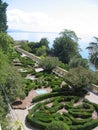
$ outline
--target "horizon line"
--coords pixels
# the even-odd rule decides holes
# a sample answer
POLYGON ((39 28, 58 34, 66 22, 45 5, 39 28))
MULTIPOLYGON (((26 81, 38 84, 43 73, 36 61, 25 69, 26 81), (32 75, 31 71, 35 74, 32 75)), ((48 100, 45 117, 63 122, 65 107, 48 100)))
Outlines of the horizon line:
POLYGON ((7 32, 12 33, 14 32, 19 33, 19 32, 22 33, 22 32, 27 33, 58 33, 59 35, 59 32, 55 32, 54 30, 54 32, 48 31, 50 32, 44 31, 46 32, 42 31, 33 31, 21 30, 15 29, 17 30, 12 29, 8 29, 7 32))

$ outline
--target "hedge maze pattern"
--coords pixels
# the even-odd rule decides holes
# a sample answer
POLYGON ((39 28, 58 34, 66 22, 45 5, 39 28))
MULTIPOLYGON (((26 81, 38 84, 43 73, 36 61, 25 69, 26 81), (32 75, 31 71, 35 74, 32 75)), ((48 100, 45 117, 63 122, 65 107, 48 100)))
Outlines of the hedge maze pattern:
POLYGON ((41 95, 37 97, 36 96, 34 100, 33 98, 33 103, 37 102, 37 103, 29 112, 29 113, 26 118, 29 123, 33 126, 37 127, 43 130, 44 129, 45 129, 48 124, 54 121, 61 121, 68 125, 70 130, 91 130, 97 126, 98 126, 98 117, 94 118, 93 117, 93 112, 98 113, 98 105, 94 103, 89 102, 88 100, 84 99, 80 102, 80 98, 77 96, 72 96, 74 95, 69 96, 65 96, 66 95, 69 95, 69 93, 65 91, 65 95, 64 95, 64 91, 63 93, 55 92, 53 92, 49 94, 47 94, 41 95), (40 101, 42 102, 39 102, 40 101), (60 112, 61 111, 63 112, 60 112))

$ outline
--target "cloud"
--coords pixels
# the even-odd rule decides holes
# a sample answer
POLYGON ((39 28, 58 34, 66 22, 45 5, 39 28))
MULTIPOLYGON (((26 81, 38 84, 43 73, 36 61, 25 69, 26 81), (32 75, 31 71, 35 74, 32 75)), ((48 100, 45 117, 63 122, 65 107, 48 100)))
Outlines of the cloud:
POLYGON ((9 10, 7 11, 8 23, 9 29, 13 29, 29 31, 44 32, 60 32, 64 29, 69 29, 74 31, 78 34, 91 34, 95 35, 98 34, 98 29, 97 31, 98 25, 98 9, 93 7, 96 7, 94 6, 89 5, 88 7, 84 7, 83 10, 78 10, 77 12, 77 9, 73 11, 71 10, 67 11, 62 13, 63 12, 57 13, 56 12, 52 15, 51 13, 51 17, 45 13, 41 12, 27 12, 22 10, 16 9, 9 10))
POLYGON ((55 23, 52 18, 50 18, 47 14, 39 12, 26 12, 22 10, 16 9, 12 9, 14 10, 9 10, 7 13, 8 21, 8 25, 10 29, 18 29, 28 31, 54 31, 55 29, 55 24, 53 23, 55 23))

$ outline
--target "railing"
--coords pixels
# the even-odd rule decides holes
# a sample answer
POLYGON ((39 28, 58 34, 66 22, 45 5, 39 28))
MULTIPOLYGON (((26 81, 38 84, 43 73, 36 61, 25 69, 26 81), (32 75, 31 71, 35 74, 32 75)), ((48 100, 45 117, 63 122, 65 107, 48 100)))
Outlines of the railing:
MULTIPOLYGON (((20 48, 20 46, 15 46, 16 51, 21 52, 19 53, 24 54, 31 59, 37 62, 38 64, 40 62, 41 58, 37 56, 26 51, 20 48)), ((66 70, 61 68, 61 67, 56 66, 53 70, 52 72, 53 72, 59 76, 62 76, 63 78, 64 74, 65 76, 68 71, 66 71, 66 70)))
POLYGON ((98 93, 98 85, 92 84, 90 87, 91 91, 95 92, 93 93, 98 93))
POLYGON ((16 51, 21 52, 19 53, 24 54, 31 59, 37 62, 38 64, 40 60, 40 58, 35 55, 28 52, 22 49, 17 46, 15 46, 16 51))
POLYGON ((52 72, 53 72, 59 76, 63 77, 69 72, 67 71, 66 70, 61 68, 61 67, 56 66, 53 70, 52 72))
MULTIPOLYGON (((24 50, 19 47, 21 46, 15 46, 15 49, 22 54, 26 54, 25 55, 38 63, 39 63, 40 59, 39 57, 24 50)), ((52 71, 53 72, 59 76, 63 77, 69 72, 67 71, 66 70, 61 68, 61 67, 56 66, 52 71)), ((93 92, 98 93, 98 86, 94 84, 93 83, 90 87, 90 88, 93 92)))

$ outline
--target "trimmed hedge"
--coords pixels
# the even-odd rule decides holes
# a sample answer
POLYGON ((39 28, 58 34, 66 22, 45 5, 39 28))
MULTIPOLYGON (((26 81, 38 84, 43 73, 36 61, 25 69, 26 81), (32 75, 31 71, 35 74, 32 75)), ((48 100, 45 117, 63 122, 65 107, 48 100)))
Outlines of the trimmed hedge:
POLYGON ((34 107, 29 113, 31 114, 26 118, 28 118, 30 119, 27 119, 31 121, 33 126, 37 126, 37 127, 42 129, 44 130, 48 124, 52 123, 54 121, 61 121, 67 124, 70 128, 70 130, 86 130, 84 129, 90 130, 95 127, 98 126, 98 118, 96 122, 96 120, 92 119, 92 112, 93 114, 94 110, 98 110, 98 105, 97 105, 86 100, 84 100, 82 104, 77 106, 74 106, 74 102, 75 104, 78 100, 79 102, 79 97, 75 96, 73 96, 71 92, 68 91, 54 92, 47 94, 41 95, 33 99, 33 102, 37 102, 46 99, 45 101, 34 106, 34 107), (59 110, 63 108, 65 108, 68 112, 59 113, 59 110), (52 106, 48 106, 49 103, 52 103, 52 106), (70 92, 71 96, 68 96, 69 94, 70 92), (68 95, 66 96, 64 95, 68 95), (29 117, 30 115, 30 118, 29 117))
POLYGON ((96 127, 98 126, 98 119, 92 120, 94 119, 90 120, 90 122, 86 122, 85 124, 81 125, 74 125, 70 126, 70 129, 73 130, 91 130, 96 127))
POLYGON ((60 96, 63 95, 61 96, 67 95, 65 96, 70 95, 72 95, 72 92, 70 91, 64 91, 60 92, 53 92, 46 94, 40 95, 34 98, 33 98, 32 102, 34 102, 32 103, 37 102, 48 98, 60 96))
POLYGON ((61 121, 53 121, 52 123, 48 124, 45 130, 70 130, 69 126, 61 121))

